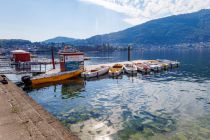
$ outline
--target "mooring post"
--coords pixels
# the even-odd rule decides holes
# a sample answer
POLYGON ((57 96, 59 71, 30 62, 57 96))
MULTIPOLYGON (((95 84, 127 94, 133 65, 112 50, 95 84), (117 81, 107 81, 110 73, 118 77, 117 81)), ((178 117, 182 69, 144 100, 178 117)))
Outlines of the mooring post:
POLYGON ((51 48, 52 56, 52 61, 53 69, 55 69, 54 54, 54 50, 52 46, 51 48))
POLYGON ((131 49, 131 46, 129 44, 128 49, 128 61, 132 60, 131 59, 131 51, 130 53, 131 49))

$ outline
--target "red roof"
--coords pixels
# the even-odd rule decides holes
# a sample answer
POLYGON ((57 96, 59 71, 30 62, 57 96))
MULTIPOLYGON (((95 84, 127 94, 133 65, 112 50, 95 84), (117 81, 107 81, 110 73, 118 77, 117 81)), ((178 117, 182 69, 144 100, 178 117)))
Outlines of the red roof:
POLYGON ((23 50, 13 50, 15 51, 11 51, 11 53, 16 54, 26 54, 30 53, 23 50))

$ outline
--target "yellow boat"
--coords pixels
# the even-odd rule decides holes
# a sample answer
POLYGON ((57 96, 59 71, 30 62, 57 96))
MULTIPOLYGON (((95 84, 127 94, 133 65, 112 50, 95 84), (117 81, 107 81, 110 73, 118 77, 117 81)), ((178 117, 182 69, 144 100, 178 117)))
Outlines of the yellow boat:
POLYGON ((54 85, 62 84, 63 85, 71 86, 72 84, 79 85, 84 85, 84 80, 81 78, 70 78, 72 79, 67 79, 59 81, 54 82, 50 82, 41 84, 32 85, 32 88, 35 89, 39 89, 44 87, 48 87, 54 85))
POLYGON ((84 70, 80 70, 70 71, 60 72, 60 70, 56 69, 52 69, 54 70, 49 71, 44 74, 34 77, 31 80, 29 76, 27 76, 23 77, 22 80, 26 85, 32 85, 32 86, 40 84, 49 83, 60 81, 75 77, 79 76, 82 72, 84 70))
POLYGON ((167 68, 168 70, 169 66, 167 63, 160 62, 162 61, 154 60, 149 60, 148 62, 152 64, 156 64, 160 66, 161 66, 161 68, 166 70, 167 68))
POLYGON ((114 76, 112 77, 116 76, 119 76, 123 71, 123 69, 124 65, 122 64, 115 64, 114 66, 109 69, 109 76, 114 76))
POLYGON ((71 78, 79 76, 81 74, 82 70, 76 70, 74 71, 70 71, 62 72, 47 74, 42 75, 35 77, 31 79, 32 83, 32 85, 40 84, 44 83, 53 82, 59 81, 71 78))

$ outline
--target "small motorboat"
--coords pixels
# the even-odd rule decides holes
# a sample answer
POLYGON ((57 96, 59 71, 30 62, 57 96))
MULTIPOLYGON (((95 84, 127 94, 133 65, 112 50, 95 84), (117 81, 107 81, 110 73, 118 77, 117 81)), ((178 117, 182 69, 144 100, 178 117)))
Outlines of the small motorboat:
POLYGON ((108 73, 109 69, 109 67, 107 66, 102 66, 91 70, 87 70, 81 73, 81 77, 87 78, 98 77, 107 73, 108 73))
POLYGON ((24 76, 21 78, 25 85, 32 85, 32 86, 40 84, 55 82, 65 80, 71 78, 73 78, 79 76, 82 72, 82 70, 77 70, 61 72, 60 71, 59 69, 54 69, 49 71, 48 71, 44 74, 39 75, 31 78, 30 76, 24 76))
POLYGON ((149 73, 150 71, 150 67, 145 63, 135 63, 136 66, 138 71, 142 72, 143 73, 149 73))
POLYGON ((124 65, 122 64, 116 64, 112 66, 109 70, 109 76, 114 76, 112 77, 119 76, 123 71, 123 69, 124 65))
POLYGON ((124 67, 125 72, 128 74, 133 74, 131 75, 136 74, 137 74, 137 66, 134 64, 125 64, 124 67))

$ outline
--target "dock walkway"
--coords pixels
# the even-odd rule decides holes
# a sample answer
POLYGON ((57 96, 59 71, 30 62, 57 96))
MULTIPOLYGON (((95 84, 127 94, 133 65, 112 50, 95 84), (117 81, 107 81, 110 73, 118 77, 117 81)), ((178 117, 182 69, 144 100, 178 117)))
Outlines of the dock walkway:
MULTIPOLYGON (((14 84, 8 80, 8 84, 4 85, 0 82, 0 139, 3 140, 78 140, 78 137, 74 135, 67 129, 55 118, 46 111, 31 98, 23 91, 14 84)), ((2 78, 0 75, 0 80, 2 80, 2 78)))
POLYGON ((135 60, 131 61, 127 61, 119 62, 108 63, 102 64, 90 65, 86 65, 85 68, 87 70, 93 69, 97 68, 101 66, 109 66, 110 67, 116 64, 126 64, 137 63, 141 63, 149 61, 150 60, 135 60))

